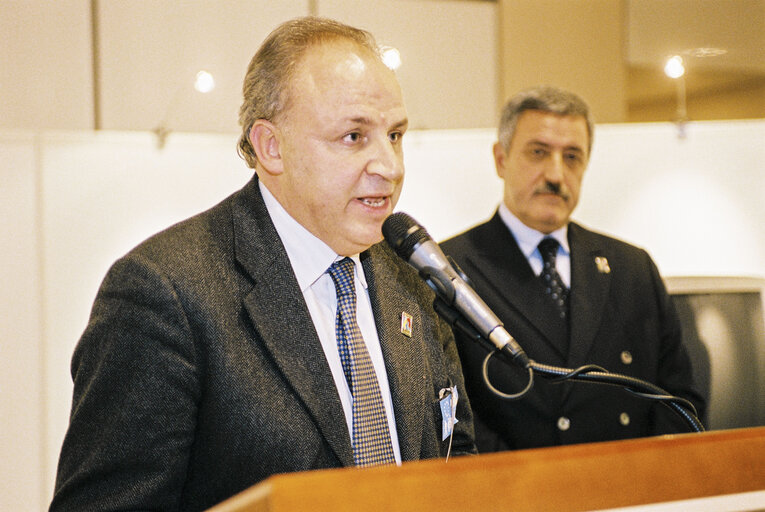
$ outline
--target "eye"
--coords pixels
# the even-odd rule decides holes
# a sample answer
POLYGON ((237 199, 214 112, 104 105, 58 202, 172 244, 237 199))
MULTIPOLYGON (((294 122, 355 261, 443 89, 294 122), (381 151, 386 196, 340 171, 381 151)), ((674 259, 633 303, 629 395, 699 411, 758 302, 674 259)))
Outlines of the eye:
POLYGON ((529 149, 529 154, 532 158, 537 159, 541 159, 545 158, 548 154, 548 150, 542 147, 533 147, 529 149))
POLYGON ((356 143, 362 140, 362 134, 359 132, 351 132, 343 136, 343 141, 349 143, 356 143))
POLYGON ((582 162, 582 156, 578 153, 566 153, 565 152, 564 157, 566 161, 573 165, 578 164, 582 162))
POLYGON ((403 136, 403 133, 397 131, 395 132, 391 132, 389 135, 389 140, 394 143, 396 143, 400 141, 403 136))

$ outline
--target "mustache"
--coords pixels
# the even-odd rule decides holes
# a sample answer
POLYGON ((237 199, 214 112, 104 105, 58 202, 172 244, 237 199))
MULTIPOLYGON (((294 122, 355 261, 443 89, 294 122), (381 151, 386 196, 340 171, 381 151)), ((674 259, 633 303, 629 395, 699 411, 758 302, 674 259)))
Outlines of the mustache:
POLYGON ((545 184, 535 190, 535 194, 553 194, 558 196, 567 202, 570 197, 569 192, 559 183, 549 182, 545 182, 545 184))

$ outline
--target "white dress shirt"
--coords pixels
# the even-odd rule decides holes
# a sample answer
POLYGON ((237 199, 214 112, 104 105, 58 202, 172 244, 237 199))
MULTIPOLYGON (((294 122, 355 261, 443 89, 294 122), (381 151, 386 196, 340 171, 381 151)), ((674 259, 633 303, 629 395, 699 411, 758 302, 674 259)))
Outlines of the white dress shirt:
MULTIPOLYGON (((260 181, 259 186, 268 212, 285 248, 318 335, 342 404, 349 433, 352 439, 352 395, 343 370, 338 350, 335 328, 337 301, 334 283, 327 271, 333 262, 342 258, 327 245, 307 230, 290 215, 260 181)), ((376 326, 367 289, 367 284, 358 254, 351 256, 355 264, 355 284, 357 300, 357 321, 376 372, 386 412, 396 463, 401 464, 400 451, 388 379, 376 326)))
POLYGON ((514 236, 519 247, 537 276, 541 274, 543 266, 543 261, 537 245, 546 237, 553 237, 560 243, 556 258, 556 269, 567 287, 571 288, 571 280, 570 249, 567 237, 567 224, 548 235, 542 233, 527 226, 511 213, 505 204, 501 203, 499 207, 499 215, 514 236))

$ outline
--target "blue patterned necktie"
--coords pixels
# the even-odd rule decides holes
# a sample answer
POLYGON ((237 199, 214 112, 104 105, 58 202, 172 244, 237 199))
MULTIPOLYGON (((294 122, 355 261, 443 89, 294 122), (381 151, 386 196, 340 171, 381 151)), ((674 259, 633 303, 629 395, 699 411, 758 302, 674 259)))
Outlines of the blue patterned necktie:
POLYGON ((328 271, 334 282, 337 294, 336 334, 341 362, 353 396, 352 415, 353 421, 352 443, 355 462, 357 466, 367 466, 379 464, 395 463, 387 417, 374 367, 356 320, 356 296, 354 282, 354 261, 347 257, 334 263, 328 271))
POLYGON ((565 320, 568 315, 568 298, 569 292, 556 268, 556 257, 559 245, 558 241, 551 237, 546 237, 539 243, 538 248, 543 260, 543 268, 540 277, 545 288, 546 295, 550 297, 557 309, 561 319, 565 320))

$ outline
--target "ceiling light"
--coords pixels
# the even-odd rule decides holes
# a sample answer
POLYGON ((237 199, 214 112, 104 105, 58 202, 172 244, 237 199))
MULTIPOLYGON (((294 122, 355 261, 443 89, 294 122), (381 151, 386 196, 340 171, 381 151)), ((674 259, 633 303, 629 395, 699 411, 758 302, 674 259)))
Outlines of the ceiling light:
POLYGON ((402 63, 401 58, 400 52, 396 48, 388 46, 381 46, 380 51, 383 62, 389 69, 394 70, 398 69, 402 63))
POLYGON ((664 71, 667 76, 674 79, 681 77, 685 72, 683 61, 681 57, 676 55, 669 58, 666 62, 664 67, 664 71))
POLYGON ((213 75, 207 71, 201 70, 196 75, 194 84, 194 88, 198 91, 202 93, 207 93, 213 90, 215 86, 215 81, 213 75))

